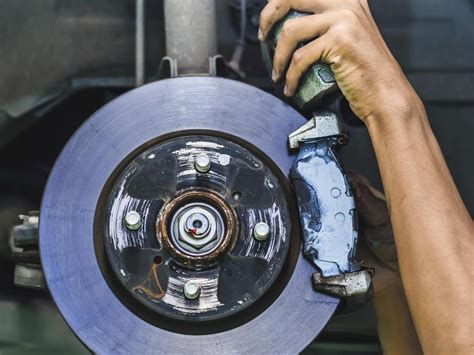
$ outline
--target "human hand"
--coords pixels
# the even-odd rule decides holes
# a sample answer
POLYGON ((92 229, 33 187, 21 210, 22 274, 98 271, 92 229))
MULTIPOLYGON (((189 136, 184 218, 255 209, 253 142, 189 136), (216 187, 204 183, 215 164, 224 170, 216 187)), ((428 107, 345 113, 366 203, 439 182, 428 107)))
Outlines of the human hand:
POLYGON ((384 41, 372 17, 367 0, 270 0, 261 13, 259 35, 260 40, 265 41, 273 26, 291 10, 308 13, 309 15, 288 20, 284 23, 274 55, 272 79, 276 82, 285 76, 285 95, 292 96, 296 90, 301 77, 311 65, 320 60, 330 65, 339 86, 355 114, 368 126, 372 120, 390 116, 391 112, 409 112, 418 98, 384 41), (298 49, 299 43, 307 43, 298 49))

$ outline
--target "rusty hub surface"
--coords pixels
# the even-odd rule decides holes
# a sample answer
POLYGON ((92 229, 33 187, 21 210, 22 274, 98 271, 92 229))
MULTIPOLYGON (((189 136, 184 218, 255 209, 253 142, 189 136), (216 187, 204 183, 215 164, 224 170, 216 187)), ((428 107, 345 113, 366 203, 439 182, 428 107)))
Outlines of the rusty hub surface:
POLYGON ((199 267, 209 266, 227 251, 232 244, 236 236, 237 228, 236 216, 225 200, 217 194, 211 191, 199 190, 201 191, 187 191, 175 197, 165 205, 157 221, 157 237, 174 258, 185 265, 199 267), (210 216, 206 217, 206 211, 210 216))
POLYGON ((108 264, 113 272, 112 276, 120 285, 117 294, 124 290, 126 295, 156 314, 187 322, 225 320, 260 302, 264 295, 283 284, 277 281, 287 259, 293 228, 288 207, 289 191, 283 176, 262 153, 234 142, 232 136, 222 137, 217 133, 195 132, 176 137, 166 138, 134 154, 119 167, 102 195, 97 237, 103 239, 108 264), (269 227, 269 236, 261 240, 255 238, 254 227, 261 222, 269 227), (185 284, 194 283, 201 291, 196 300, 186 297, 185 284), (132 211, 140 216, 139 228, 130 228, 126 218, 132 211), (208 158, 208 169, 196 169, 196 160, 204 155, 208 158))

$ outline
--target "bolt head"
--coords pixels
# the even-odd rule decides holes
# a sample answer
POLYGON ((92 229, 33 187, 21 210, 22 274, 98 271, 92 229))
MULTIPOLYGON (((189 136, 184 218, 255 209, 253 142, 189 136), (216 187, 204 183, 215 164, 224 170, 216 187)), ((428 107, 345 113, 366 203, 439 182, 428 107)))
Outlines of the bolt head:
POLYGON ((200 287, 197 283, 190 281, 184 285, 183 291, 184 295, 187 299, 193 300, 198 298, 200 294, 200 287))
POLYGON ((186 219, 185 226, 185 230, 190 233, 196 238, 204 237, 209 230, 210 226, 209 225, 210 223, 208 219, 204 214, 198 212, 192 214, 186 219))
POLYGON ((270 228, 268 224, 264 222, 260 222, 256 224, 253 231, 254 238, 259 241, 263 241, 267 239, 270 233, 270 228))
POLYGON ((136 230, 140 228, 141 224, 141 217, 139 213, 135 211, 128 211, 125 217, 125 224, 128 230, 136 230))
POLYGON ((201 173, 205 173, 209 171, 211 166, 211 161, 208 155, 203 153, 201 153, 196 157, 194 165, 196 170, 201 173))

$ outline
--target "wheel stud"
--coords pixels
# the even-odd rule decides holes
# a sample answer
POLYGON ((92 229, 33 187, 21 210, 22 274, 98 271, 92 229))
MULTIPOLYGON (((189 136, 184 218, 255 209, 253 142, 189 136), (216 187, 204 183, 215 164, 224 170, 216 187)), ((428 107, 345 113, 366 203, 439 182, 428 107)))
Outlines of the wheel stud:
POLYGON ((196 170, 201 173, 205 173, 209 171, 211 166, 211 162, 209 157, 207 154, 201 153, 203 154, 199 154, 196 158, 194 164, 196 170))
POLYGON ((141 224, 141 218, 139 213, 135 211, 130 211, 126 214, 125 219, 125 224, 128 230, 136 230, 140 228, 141 224))
POLYGON ((200 294, 200 288, 198 284, 194 282, 190 281, 184 285, 184 287, 183 291, 185 297, 190 300, 193 300, 198 298, 200 294))
POLYGON ((263 222, 260 222, 256 224, 253 231, 254 238, 259 241, 265 241, 268 237, 270 232, 270 228, 267 223, 263 222))

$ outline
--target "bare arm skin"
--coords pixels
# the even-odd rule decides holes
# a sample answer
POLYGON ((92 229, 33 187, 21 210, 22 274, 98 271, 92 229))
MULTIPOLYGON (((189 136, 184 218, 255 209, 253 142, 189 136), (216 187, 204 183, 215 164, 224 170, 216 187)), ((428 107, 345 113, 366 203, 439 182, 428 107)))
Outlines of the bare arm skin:
POLYGON ((372 17, 366 0, 271 0, 261 13, 259 37, 264 40, 275 23, 291 9, 312 14, 301 18, 292 19, 286 22, 275 53, 273 80, 285 80, 285 94, 290 97, 294 94, 301 76, 314 62, 321 60, 330 64, 339 86, 355 113, 367 126, 377 156, 394 233, 402 279, 409 306, 423 350, 426 354, 467 354, 473 352, 474 292, 474 226, 453 181, 435 137, 431 129, 422 103, 384 42, 372 17), (300 42, 309 42, 304 46, 296 50, 300 42))
POLYGON ((363 176, 352 173, 350 178, 354 191, 359 217, 359 239, 356 258, 363 261, 365 265, 376 270, 372 280, 373 288, 373 296, 372 300, 377 317, 377 326, 379 338, 384 354, 395 354, 412 355, 421 354, 422 352, 403 289, 399 270, 397 254, 388 210, 385 198, 382 193, 374 189, 363 176))

